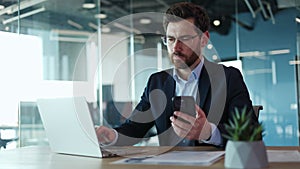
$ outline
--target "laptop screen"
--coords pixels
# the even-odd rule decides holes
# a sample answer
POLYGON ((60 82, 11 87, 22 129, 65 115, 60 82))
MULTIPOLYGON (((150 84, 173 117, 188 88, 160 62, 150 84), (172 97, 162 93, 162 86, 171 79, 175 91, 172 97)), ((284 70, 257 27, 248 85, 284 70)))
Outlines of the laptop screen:
POLYGON ((102 157, 91 116, 88 107, 87 103, 84 97, 73 97, 69 98, 62 98, 40 99, 37 100, 38 107, 41 117, 48 139, 50 147, 53 152, 60 153, 76 155, 90 156, 95 157, 102 157))

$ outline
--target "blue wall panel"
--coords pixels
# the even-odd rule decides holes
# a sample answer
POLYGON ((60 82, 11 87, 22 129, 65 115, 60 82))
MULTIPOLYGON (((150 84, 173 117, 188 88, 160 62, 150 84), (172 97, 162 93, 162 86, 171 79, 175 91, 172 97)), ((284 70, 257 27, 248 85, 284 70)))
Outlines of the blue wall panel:
MULTIPOLYGON (((288 62, 294 60, 297 52, 297 25, 295 20, 298 10, 290 8, 280 11, 275 14, 275 25, 269 20, 264 20, 261 15, 257 15, 257 18, 253 19, 249 13, 239 15, 239 20, 255 27, 250 31, 241 27, 238 28, 239 34, 239 46, 240 52, 245 52, 258 51, 264 53, 260 56, 254 57, 242 57, 243 67, 243 74, 251 95, 253 104, 262 104, 265 108, 261 112, 259 120, 263 122, 266 130, 266 134, 264 138, 266 145, 294 145, 299 145, 298 125, 297 97, 295 67, 288 62), (269 51, 282 49, 290 49, 289 53, 275 55, 271 55, 269 51)), ((228 36, 222 36, 215 33, 211 33, 211 40, 223 60, 233 59, 237 58, 236 51, 236 40, 235 25, 233 24, 232 29, 228 36)))

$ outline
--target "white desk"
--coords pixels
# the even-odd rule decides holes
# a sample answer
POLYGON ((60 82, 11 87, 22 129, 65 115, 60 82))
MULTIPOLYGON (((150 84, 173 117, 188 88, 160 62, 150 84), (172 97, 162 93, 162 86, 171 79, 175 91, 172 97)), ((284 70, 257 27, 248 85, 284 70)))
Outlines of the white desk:
MULTIPOLYGON (((111 162, 121 159, 122 157, 105 158, 103 159, 96 158, 75 156, 59 154, 52 153, 48 147, 26 147, 10 150, 4 150, 0 151, 0 168, 3 169, 117 169, 141 169, 139 168, 148 169, 158 169, 156 168, 165 169, 182 169, 195 168, 195 166, 179 166, 163 165, 159 166, 155 165, 123 165, 111 164, 111 162)), ((300 168, 300 162, 295 163, 270 163, 269 169, 277 168, 279 169, 292 168, 300 168)), ((182 147, 174 149, 178 150, 212 150, 215 148, 209 147, 182 147)), ((300 147, 268 147, 268 149, 291 150, 300 150, 300 147)), ((224 168, 224 160, 220 160, 207 168, 224 168)), ((162 149, 158 147, 148 147, 150 149, 162 149)), ((197 168, 203 168, 198 166, 197 166, 197 168)))

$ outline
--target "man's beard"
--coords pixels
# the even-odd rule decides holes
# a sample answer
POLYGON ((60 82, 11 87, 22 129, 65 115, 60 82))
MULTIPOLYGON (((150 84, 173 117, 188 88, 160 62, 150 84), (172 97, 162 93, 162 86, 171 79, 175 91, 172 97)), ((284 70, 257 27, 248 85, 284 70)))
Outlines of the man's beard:
POLYGON ((194 51, 193 54, 189 57, 185 55, 180 52, 175 52, 171 54, 171 61, 174 65, 176 69, 185 69, 189 68, 196 62, 199 57, 194 51), (178 57, 181 59, 174 59, 174 57, 178 57))

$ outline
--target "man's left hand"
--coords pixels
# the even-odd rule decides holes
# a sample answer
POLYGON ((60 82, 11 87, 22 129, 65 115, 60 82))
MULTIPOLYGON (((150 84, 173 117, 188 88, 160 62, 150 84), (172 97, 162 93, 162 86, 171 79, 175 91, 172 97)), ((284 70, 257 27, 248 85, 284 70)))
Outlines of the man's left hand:
POLYGON ((180 118, 177 118, 173 116, 170 117, 171 123, 176 134, 182 138, 186 138, 190 140, 206 140, 210 138, 211 134, 211 126, 209 122, 208 122, 205 114, 203 110, 197 105, 195 105, 196 111, 196 117, 193 117, 184 113, 179 111, 174 111, 174 115, 180 118), (187 122, 185 122, 179 119, 181 118, 182 119, 186 121, 187 122))

